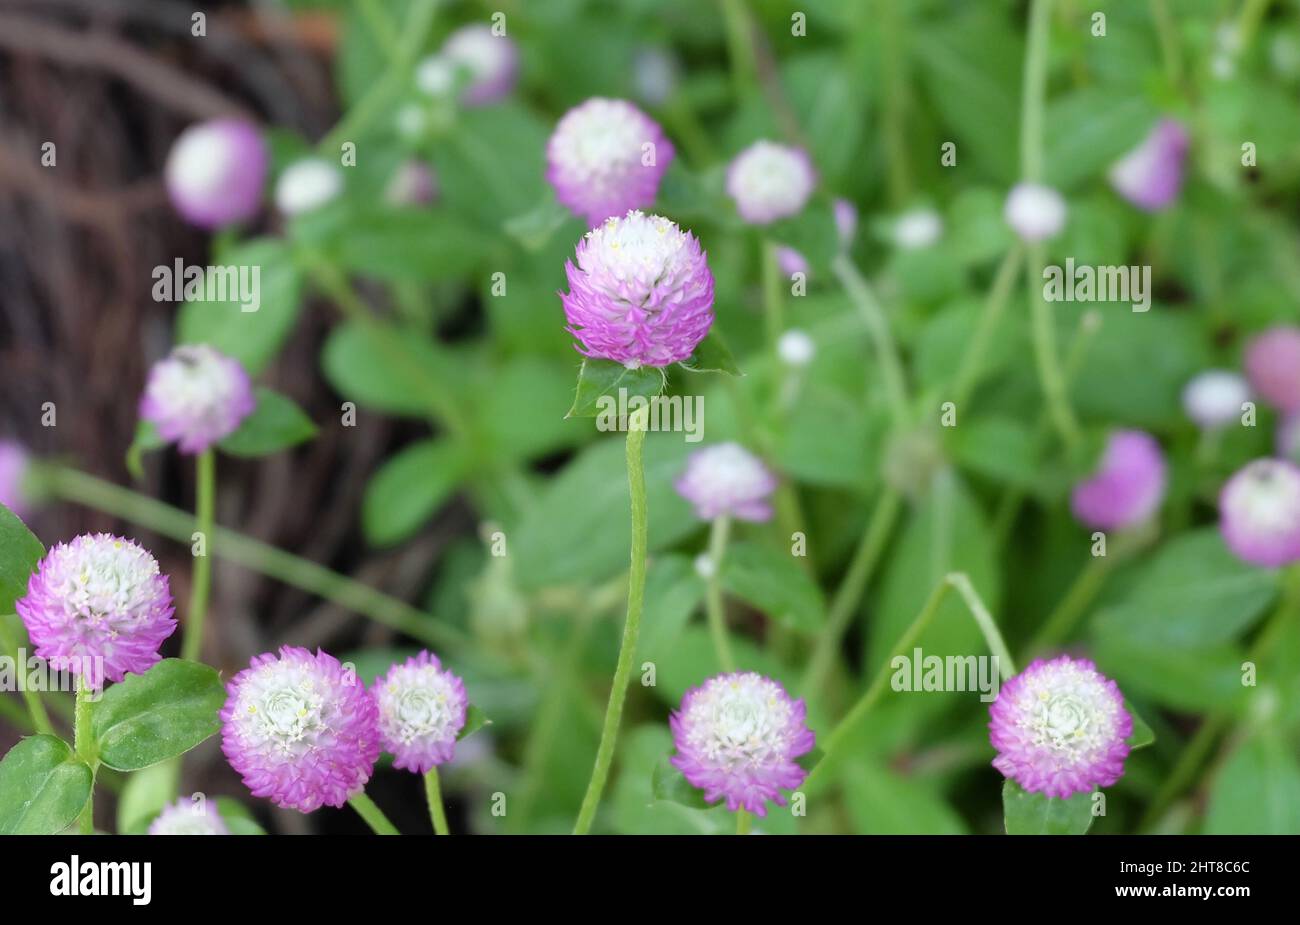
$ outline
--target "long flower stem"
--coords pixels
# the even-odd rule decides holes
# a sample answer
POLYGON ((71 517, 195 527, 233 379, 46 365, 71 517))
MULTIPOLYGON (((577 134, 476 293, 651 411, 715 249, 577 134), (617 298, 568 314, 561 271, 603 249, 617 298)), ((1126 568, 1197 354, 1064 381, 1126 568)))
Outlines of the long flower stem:
POLYGON ((760 243, 761 253, 761 273, 765 326, 769 352, 775 361, 777 357, 777 346, 784 327, 780 269, 777 258, 777 246, 769 240, 763 238, 760 243))
POLYGON ((1035 244, 1030 250, 1027 278, 1032 319, 1032 334, 1036 363, 1041 386, 1051 420, 1067 449, 1078 447, 1081 437, 1079 426, 1069 402, 1066 379, 1056 345, 1056 326, 1054 309, 1042 292, 1041 277, 1045 259, 1042 247, 1035 244))
POLYGON ((211 560, 208 547, 212 539, 215 505, 215 452, 209 448, 198 455, 196 463, 196 511, 195 524, 203 552, 195 556, 189 612, 182 647, 181 658, 188 660, 197 660, 201 654, 204 624, 209 600, 211 577, 211 560))
POLYGON ((635 658, 645 591, 647 547, 647 504, 644 468, 642 452, 648 425, 648 405, 635 411, 627 418, 626 458, 630 496, 631 518, 631 550, 626 621, 593 771, 573 831, 575 835, 589 834, 608 778, 614 755, 627 689, 635 658))
POLYGON ((749 835, 752 829, 752 817, 748 811, 742 808, 736 811, 736 835, 749 835))
POLYGON ((884 693, 892 672, 890 664, 897 655, 907 652, 930 625, 950 590, 957 590, 984 636, 988 648, 998 660, 1000 672, 1005 679, 1014 673, 1014 664, 994 620, 964 573, 950 573, 941 580, 916 617, 892 648, 866 692, 828 736, 821 759, 809 774, 802 788, 807 793, 812 793, 815 784, 825 779, 826 775, 842 760, 844 743, 855 733, 863 720, 884 693))
POLYGON ((1049 38, 1052 0, 1031 0, 1022 89, 1021 133, 1020 142, 1021 170, 1024 181, 1041 182, 1043 175, 1043 130, 1049 38))
POLYGON ((951 399, 963 414, 966 400, 977 385, 983 370, 985 356, 991 337, 997 327, 1009 298, 1024 251, 1020 245, 1015 245, 1006 254, 995 275, 994 281, 975 330, 966 348, 954 382, 951 399))
POLYGON ((435 833, 439 835, 446 835, 450 834, 445 812, 437 767, 435 766, 424 774, 424 781, 426 798, 435 833))
MULTIPOLYGON (((463 631, 435 621, 432 616, 402 601, 310 561, 228 529, 214 526, 209 540, 211 553, 274 579, 309 592, 436 647, 462 648, 469 642, 463 631)), ((189 542, 194 519, 184 511, 69 467, 42 463, 33 473, 34 483, 55 497, 82 504, 181 542, 189 542)))
POLYGON ((850 624, 896 520, 900 506, 900 496, 893 488, 886 488, 877 501, 874 512, 832 601, 825 625, 818 637, 803 680, 802 690, 805 697, 817 698, 828 678, 842 639, 850 624))
MULTIPOLYGON (((36 731, 45 734, 53 734, 53 728, 46 710, 37 693, 28 689, 28 685, 24 683, 21 687, 21 694, 36 731)), ((15 668, 24 660, 20 658, 20 646, 9 632, 4 617, 0 615, 0 654, 13 656, 15 668)))
POLYGON ((730 517, 723 515, 714 519, 711 527, 708 554, 710 570, 706 585, 706 606, 708 623, 716 657, 723 672, 735 671, 735 663, 727 632, 721 583, 721 571, 729 534, 730 517))
POLYGON ((896 424, 904 424, 908 414, 907 391, 902 364, 889 327, 888 319, 869 286, 849 257, 842 253, 833 261, 833 270, 850 299, 858 310, 868 329, 896 424))
POLYGON ((400 833, 382 811, 363 790, 348 798, 348 803, 362 818, 376 835, 399 835, 400 833))
POLYGON ((76 695, 74 718, 74 753, 92 769, 92 782, 91 791, 79 816, 79 830, 81 834, 94 834, 93 810, 94 804, 94 782, 93 778, 98 766, 98 761, 91 726, 89 689, 83 675, 78 674, 76 682, 76 695))

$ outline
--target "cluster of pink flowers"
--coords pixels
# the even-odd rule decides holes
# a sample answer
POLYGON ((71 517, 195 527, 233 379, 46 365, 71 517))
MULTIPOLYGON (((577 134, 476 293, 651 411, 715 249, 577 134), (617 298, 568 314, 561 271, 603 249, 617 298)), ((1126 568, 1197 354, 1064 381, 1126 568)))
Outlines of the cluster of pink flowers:
POLYGON ((323 805, 338 807, 363 790, 382 750, 394 754, 396 767, 423 773, 451 759, 468 710, 463 683, 426 651, 391 669, 369 689, 353 670, 325 652, 285 646, 276 654, 259 655, 228 683, 228 699, 221 712, 223 753, 254 795, 271 800, 277 806, 311 812, 323 805))

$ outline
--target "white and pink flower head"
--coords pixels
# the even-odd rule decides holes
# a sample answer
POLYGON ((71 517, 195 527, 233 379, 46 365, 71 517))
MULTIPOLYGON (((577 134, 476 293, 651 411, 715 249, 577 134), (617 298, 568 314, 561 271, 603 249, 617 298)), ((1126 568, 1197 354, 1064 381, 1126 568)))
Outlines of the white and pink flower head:
POLYGON ((1169 207, 1178 196, 1183 182, 1184 164, 1189 144, 1188 134, 1181 124, 1171 119, 1162 119, 1138 146, 1113 165, 1109 173, 1109 180, 1116 191, 1135 206, 1146 211, 1156 211, 1169 207))
POLYGON ((802 699, 792 699, 779 682, 750 671, 715 676, 685 693, 680 709, 669 718, 676 751, 670 760, 692 786, 702 789, 707 802, 725 799, 729 811, 742 809, 765 817, 769 801, 783 807, 787 802, 781 791, 797 789, 807 775, 796 759, 814 749, 815 737, 806 722, 806 705, 802 699))
POLYGON ((1219 500, 1221 534, 1232 552, 1246 562, 1265 567, 1279 567, 1300 560, 1300 466, 1287 459, 1258 459, 1241 468, 1224 484, 1219 500))
POLYGON ((30 456, 24 445, 12 440, 0 439, 0 503, 7 507, 22 520, 30 512, 30 502, 24 484, 30 464, 30 456))
POLYGON ((990 742, 998 754, 992 766, 1026 790, 1061 799, 1114 784, 1123 774, 1134 723, 1116 683, 1104 677, 1090 660, 1061 656, 1051 660, 1037 660, 1003 684, 995 701, 990 706, 990 742))
POLYGON ((304 648, 283 646, 278 656, 268 653, 253 658, 249 666, 227 684, 228 698, 221 712, 223 753, 254 796, 266 798, 278 806, 310 813, 323 805, 338 807, 365 788, 381 750, 376 700, 354 673, 320 650, 314 656, 304 648))
POLYGON ((481 107, 497 102, 509 95, 516 83, 519 67, 519 52, 515 43, 506 34, 497 35, 489 25, 476 23, 463 26, 449 35, 439 52, 423 60, 417 67, 416 81, 421 90, 430 95, 439 96, 460 84, 460 102, 466 107, 481 107))
POLYGON ((1004 208, 1004 219, 1014 232, 1024 241, 1031 243, 1040 242, 1056 237, 1064 229, 1068 212, 1066 201, 1058 191, 1046 185, 1028 182, 1022 182, 1014 187, 1008 195, 1004 208))
POLYGON ((376 681, 374 691, 378 706, 378 725, 383 748, 395 756, 394 767, 423 774, 432 768, 452 760, 458 735, 466 723, 468 703, 463 681, 449 670, 443 669, 437 657, 426 650, 402 663, 393 665, 385 676, 376 681))
POLYGON ((128 673, 142 674, 160 660, 159 648, 177 626, 169 583, 153 556, 138 544, 122 537, 101 533, 80 536, 51 548, 30 578, 26 595, 15 604, 38 656, 79 676, 94 690, 102 686, 102 675, 117 683, 128 673))
POLYGON ((240 363, 209 345, 179 345, 152 367, 139 407, 140 416, 154 424, 160 436, 167 442, 176 441, 181 452, 193 454, 203 452, 234 431, 254 409, 256 402, 250 379, 240 363))
POLYGON ((192 125, 180 134, 170 151, 164 170, 165 185, 174 207, 188 222, 205 229, 215 229, 253 218, 260 206, 270 163, 269 150, 258 129, 245 120, 225 118, 192 125))
POLYGON ((803 149, 761 139, 738 154, 729 164, 726 177, 726 191, 734 201, 740 217, 748 224, 766 225, 795 215, 802 211, 812 194, 817 182, 817 176, 810 157, 803 149))
POLYGON ((1187 383, 1182 393, 1184 411, 1192 421, 1204 430, 1217 430, 1241 419, 1244 404, 1250 399, 1250 388, 1244 377, 1233 371, 1212 369, 1200 373, 1187 383))
POLYGON ((676 491, 694 506, 696 515, 705 521, 724 516, 754 522, 766 522, 772 515, 771 497, 778 485, 778 479, 759 458, 737 443, 728 442, 702 448, 692 453, 688 458, 685 470, 675 483, 676 491))
POLYGON ((1136 430, 1119 430, 1110 435, 1097 470, 1093 475, 1075 486, 1071 499, 1073 514, 1083 525, 1100 530, 1118 530, 1143 523, 1155 513, 1164 497, 1167 479, 1167 468, 1163 453, 1155 439, 1145 432, 1136 430))
POLYGON ((1287 413, 1300 411, 1300 326, 1277 326, 1258 335, 1247 344, 1244 359, 1245 371, 1253 391, 1275 407, 1287 413))
POLYGON ((631 103, 619 99, 592 98, 568 111, 560 120, 547 145, 547 180, 554 189, 559 202, 594 227, 613 216, 624 216, 628 211, 653 207, 661 180, 675 156, 675 149, 658 124, 631 103))
POLYGON ((629 368, 666 366, 689 358, 713 325, 714 279, 698 239, 666 218, 631 211, 621 218, 611 218, 587 233, 577 247, 575 261, 565 263, 570 292, 560 294, 571 334, 577 339, 576 348, 586 356, 614 360, 629 368))
POLYGON ((217 810, 215 801, 205 800, 198 803, 182 798, 165 807, 160 814, 150 825, 148 831, 148 835, 231 835, 229 829, 217 810))

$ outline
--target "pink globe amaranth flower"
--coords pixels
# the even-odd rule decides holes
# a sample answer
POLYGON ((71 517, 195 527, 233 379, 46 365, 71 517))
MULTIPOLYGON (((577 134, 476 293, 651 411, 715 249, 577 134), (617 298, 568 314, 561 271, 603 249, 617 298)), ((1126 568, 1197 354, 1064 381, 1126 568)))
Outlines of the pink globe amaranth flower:
POLYGON ((463 105, 473 107, 490 105, 508 96, 514 87, 519 69, 519 52, 514 42, 505 35, 495 35, 491 27, 483 24, 468 24, 454 31, 443 44, 440 53, 454 69, 463 70, 468 76, 468 84, 464 87, 460 98, 463 105))
POLYGON ((661 181, 675 155, 675 149, 658 124, 628 101, 596 97, 568 111, 560 120, 548 142, 546 178, 555 191, 558 201, 593 227, 612 216, 622 216, 630 210, 652 207, 661 181))
POLYGON ((782 274, 788 277, 792 277, 798 274, 808 275, 810 267, 807 260, 803 254, 796 249, 786 246, 778 246, 776 250, 776 258, 777 264, 782 274))
POLYGON ((436 175, 430 165, 418 159, 412 159, 404 162, 396 168, 385 190, 385 200, 391 204, 398 206, 422 206, 433 202, 440 193, 436 175))
POLYGON ((231 835, 230 831, 218 812, 214 801, 205 800, 200 803, 194 803, 189 800, 182 798, 165 807, 160 814, 148 827, 148 835, 231 835))
POLYGON ((1166 208, 1178 197, 1183 180, 1184 163, 1189 144, 1188 134, 1181 124, 1171 119, 1162 119, 1139 145, 1112 166, 1108 176, 1113 188, 1132 204, 1146 211, 1156 211, 1166 208))
POLYGON ((1206 370, 1189 381, 1182 392, 1183 408, 1188 417, 1202 429, 1211 430, 1221 428, 1235 421, 1239 421, 1243 411, 1242 405, 1250 399, 1250 389, 1245 379, 1236 372, 1225 370, 1206 370))
POLYGON ((742 219, 749 224, 764 225, 798 214, 805 207, 816 185, 817 177, 810 158, 804 150, 761 139, 738 154, 727 167, 726 190, 733 200, 742 219))
POLYGON ((23 486, 30 462, 30 456, 22 444, 11 440, 0 440, 0 502, 22 520, 30 513, 30 505, 23 486))
POLYGON ((711 520, 723 515, 753 522, 764 522, 772 517, 771 496, 778 486, 778 479, 756 456, 735 442, 729 442, 701 448, 688 457, 685 470, 675 483, 676 491, 694 506, 695 512, 701 519, 711 520))
POLYGON ((833 215, 842 248, 847 248, 851 245, 857 230, 859 218, 858 211, 855 205, 847 199, 837 197, 832 204, 833 215))
POLYGON ((165 185, 174 207, 190 223, 206 229, 214 229, 253 218, 260 206, 270 163, 269 150, 258 129, 247 121, 226 118, 213 120, 191 126, 181 133, 173 145, 164 168, 165 185))
POLYGON ((423 774, 435 766, 446 763, 453 758, 458 734, 465 725, 468 709, 468 702, 462 679, 442 667, 437 657, 425 650, 401 664, 394 664, 385 676, 376 682, 374 691, 378 706, 378 727, 383 748, 395 756, 394 767, 423 774))
POLYGON ((1064 229, 1068 211, 1065 200, 1058 191, 1042 184, 1023 182, 1013 188, 1009 194, 1004 207, 1004 219, 1016 234, 1024 241, 1033 243, 1051 239, 1064 229))
POLYGON ((351 670, 346 670, 335 658, 319 650, 314 656, 304 648, 282 646, 278 657, 270 653, 258 656, 227 684, 228 698, 220 714, 222 722, 222 751, 254 796, 267 798, 277 806, 311 812, 323 805, 339 807, 366 787, 381 749, 376 700, 351 670))
POLYGON ((1121 430, 1111 433, 1096 474, 1075 486, 1072 495, 1072 507, 1075 517, 1086 526, 1103 530, 1121 529, 1144 522, 1157 510, 1164 496, 1167 472, 1164 456, 1157 441, 1145 432, 1134 430, 1121 430))
POLYGON ((779 791, 796 789, 807 775, 795 759, 813 750, 816 737, 806 724, 806 705, 802 699, 791 699, 779 682, 750 671, 718 675, 686 692, 680 708, 669 719, 676 751, 670 760, 692 786, 702 789, 708 803, 724 797, 729 811, 743 809, 765 817, 769 801, 784 807, 787 801, 779 791))
POLYGON ((94 690, 102 686, 102 675, 117 683, 128 673, 142 674, 160 660, 159 647, 175 631, 174 608, 168 580, 152 555, 136 543, 122 537, 102 533, 78 536, 49 550, 28 582, 27 593, 15 605, 39 657, 82 677, 94 690))
POLYGON ((139 407, 140 416, 154 424, 161 437, 168 442, 177 441, 180 452, 200 453, 234 431, 254 409, 256 403, 250 379, 240 363, 207 345, 180 345, 152 367, 139 407))
POLYGON ((1247 377, 1254 392, 1276 407, 1287 412, 1300 411, 1300 326, 1279 326, 1270 329, 1253 338, 1246 347, 1244 362, 1247 377))
POLYGON ((995 701, 990 706, 990 742, 998 754, 991 764, 1006 777, 1016 781, 1024 790, 1062 799, 1116 783, 1123 774, 1125 760, 1131 750, 1126 740, 1133 734, 1133 722, 1116 683, 1104 677, 1090 660, 1061 656, 1051 660, 1037 660, 1003 684, 995 701))
POLYGON ((707 334, 713 322, 714 279, 698 240, 666 218, 630 211, 624 218, 611 218, 585 235, 576 248, 576 262, 565 263, 570 292, 560 294, 571 334, 577 339, 576 349, 587 356, 612 360, 634 369, 643 366, 661 367, 687 359, 707 334))
POLYGON ((1245 562, 1265 567, 1276 567, 1300 560, 1300 467, 1291 461, 1278 459, 1260 459, 1247 464, 1228 480, 1221 491, 1219 501, 1221 534, 1230 550, 1245 562))
POLYGON ((277 179, 273 195, 276 208, 290 218, 322 208, 342 194, 344 187, 342 168, 323 158, 307 157, 286 166, 277 179))
POLYGON ((1300 463, 1300 413, 1293 413, 1288 415, 1279 423, 1275 437, 1277 455, 1282 458, 1294 462, 1300 463))

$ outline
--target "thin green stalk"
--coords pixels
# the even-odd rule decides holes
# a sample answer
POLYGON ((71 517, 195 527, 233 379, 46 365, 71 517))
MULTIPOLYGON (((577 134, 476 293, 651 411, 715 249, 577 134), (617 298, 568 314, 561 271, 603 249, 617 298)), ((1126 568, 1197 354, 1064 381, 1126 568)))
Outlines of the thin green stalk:
POLYGON ((892 674, 891 663, 895 657, 910 650, 931 623, 950 590, 957 590, 980 629, 992 654, 998 658, 1000 671, 1004 678, 1014 675, 1014 665, 994 620, 964 573, 949 573, 935 588, 921 610, 890 651, 866 692, 827 737, 822 757, 809 774, 801 790, 810 794, 843 757, 843 745, 856 731, 865 717, 884 694, 892 674))
POLYGON ((725 24, 728 50, 735 92, 737 99, 745 99, 758 85, 758 65, 750 32, 751 26, 748 12, 742 0, 721 0, 725 24))
POLYGON ((747 835, 751 833, 752 827, 752 817, 750 813, 743 808, 736 811, 736 835, 747 835))
POLYGON ((363 790, 348 798, 348 803, 362 818, 376 835, 400 835, 393 824, 373 801, 363 790))
POLYGON ((198 660, 201 654, 204 624, 209 601, 211 578, 211 560, 208 548, 212 538, 215 506, 215 452, 210 448, 198 454, 196 462, 196 508, 195 525, 202 547, 202 553, 194 556, 194 568, 189 611, 184 633, 181 656, 185 660, 198 660))
POLYGON ((1067 639, 1079 620, 1100 591, 1112 569, 1112 557, 1104 556, 1092 557, 1077 576, 1066 593, 1026 649, 1030 657, 1041 653, 1067 639))
MULTIPOLYGON (((21 687, 21 694, 36 731, 45 734, 53 734, 53 728, 46 710, 37 693, 28 689, 28 685, 24 683, 21 687)), ((20 646, 9 631, 4 617, 0 615, 0 654, 12 654, 16 670, 21 662, 20 653, 20 646)))
POLYGON ((900 496, 893 488, 886 488, 878 499, 870 521, 860 540, 849 566, 835 594, 824 626, 816 642, 803 679, 802 692, 805 697, 816 699, 820 694, 828 678, 843 637, 856 613, 866 587, 892 530, 900 507, 900 496))
POLYGON ((1183 69, 1177 26, 1169 8, 1168 0, 1151 0, 1151 10, 1161 48, 1167 78, 1172 87, 1177 88, 1181 86, 1183 69))
MULTIPOLYGON (((283 550, 216 525, 209 539, 209 553, 320 597, 435 647, 464 648, 469 637, 457 628, 434 621, 431 615, 373 588, 283 550)), ((189 541, 194 519, 185 512, 138 493, 68 467, 43 462, 33 471, 34 483, 53 496, 104 512, 182 543, 189 541)))
POLYGON ((905 203, 910 193, 910 180, 908 172, 909 156, 904 122, 909 103, 906 71, 907 49, 904 33, 902 10, 896 0, 876 0, 876 14, 880 38, 880 61, 884 91, 884 102, 882 118, 888 169, 890 200, 892 207, 899 208, 905 203))
POLYGON ((1051 421, 1066 447, 1072 450, 1080 444, 1081 432, 1069 401, 1065 375, 1056 346, 1055 314, 1051 304, 1044 297, 1041 280, 1044 258, 1041 244, 1030 247, 1027 278, 1031 311, 1032 331, 1035 359, 1041 386, 1051 421))
POLYGON ((777 257, 777 245, 766 239, 760 240, 762 288, 765 324, 769 353, 776 360, 778 343, 784 328, 783 313, 782 282, 777 257))
POLYGON ((89 689, 83 674, 78 674, 76 680, 76 696, 74 718, 74 753, 92 769, 92 787, 86 803, 79 816, 79 830, 81 834, 94 834, 93 812, 94 800, 94 786, 93 777, 97 770, 99 763, 91 726, 89 689))
POLYGON ((730 518, 723 514, 712 521, 708 554, 710 571, 706 583, 706 606, 708 623, 716 657, 723 673, 735 671, 735 663, 727 632, 721 583, 721 570, 729 534, 730 518))
POLYGON ((889 327, 888 319, 868 284, 850 258, 842 253, 833 261, 833 271, 866 324, 881 372, 890 404, 897 425, 905 424, 908 413, 907 390, 901 361, 889 327))
POLYGON ((426 799, 434 829, 437 835, 448 835, 450 832, 445 813, 437 767, 435 766, 425 773, 424 779, 426 799))
POLYGON ((966 401, 978 383, 983 370, 984 360, 990 340, 999 323, 1010 295, 1019 266, 1024 254, 1023 246, 1017 244, 1012 247, 1004 257, 996 273, 982 312, 961 361, 952 389, 952 400, 959 409, 964 409, 966 401))
POLYGON ((1021 135, 1021 170, 1024 181, 1041 182, 1043 175, 1043 117, 1045 105, 1046 79, 1052 0, 1031 0, 1022 90, 1021 135))
POLYGON ((629 414, 627 423, 626 456, 631 507, 631 550, 626 621, 593 771, 573 831, 576 836, 589 833, 608 778, 614 755, 627 689, 635 658, 645 591, 647 547, 647 507, 645 478, 642 452, 648 425, 648 405, 629 414))

